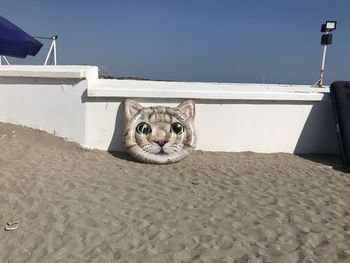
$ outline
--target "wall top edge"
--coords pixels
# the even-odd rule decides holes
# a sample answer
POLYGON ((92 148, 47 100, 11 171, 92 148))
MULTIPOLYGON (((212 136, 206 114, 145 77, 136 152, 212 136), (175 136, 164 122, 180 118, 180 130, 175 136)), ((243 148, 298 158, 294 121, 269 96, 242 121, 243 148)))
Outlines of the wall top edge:
POLYGON ((96 80, 98 77, 98 66, 89 66, 67 65, 45 65, 47 66, 39 65, 0 65, 0 77, 23 78, 41 78, 78 79, 92 79, 96 80))
POLYGON ((0 65, 0 77, 5 77, 14 79, 19 78, 28 78, 77 79, 88 79, 87 92, 87 97, 96 97, 139 98, 199 99, 218 100, 255 100, 300 101, 329 101, 329 87, 319 88, 309 85, 260 84, 248 83, 225 83, 203 82, 152 81, 134 80, 98 79, 98 66, 62 65, 54 66, 24 65, 0 65))
POLYGON ((197 99, 230 100, 273 100, 296 101, 320 101, 329 100, 329 87, 319 88, 306 85, 291 85, 269 84, 239 83, 216 83, 194 82, 153 81, 127 80, 108 80, 100 79, 93 84, 88 86, 87 93, 88 97, 108 97, 131 98, 162 98, 197 99))

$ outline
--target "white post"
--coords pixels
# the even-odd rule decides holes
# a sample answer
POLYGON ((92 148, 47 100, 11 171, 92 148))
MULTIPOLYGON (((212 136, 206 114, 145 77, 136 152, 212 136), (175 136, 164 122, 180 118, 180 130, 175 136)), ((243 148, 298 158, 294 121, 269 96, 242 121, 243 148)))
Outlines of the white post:
POLYGON ((7 65, 11 65, 10 64, 6 57, 4 55, 3 58, 7 64, 7 65))
POLYGON ((48 60, 50 56, 52 49, 54 45, 54 39, 51 45, 48 53, 46 59, 44 63, 44 65, 47 65, 48 60))
POLYGON ((2 64, 2 56, 0 54, 0 67, 2 64))
POLYGON ((321 66, 320 77, 319 86, 322 87, 323 85, 324 71, 325 67, 326 53, 327 49, 327 45, 324 45, 323 54, 322 62, 321 66))
POLYGON ((48 60, 53 50, 53 58, 54 62, 53 60, 54 65, 57 65, 57 59, 56 42, 57 36, 52 36, 54 37, 49 38, 52 39, 52 42, 48 53, 46 59, 44 63, 44 65, 47 65, 48 60))
POLYGON ((54 54, 54 65, 57 65, 57 61, 56 50, 56 37, 55 39, 54 37, 53 42, 54 48, 53 46, 54 54))

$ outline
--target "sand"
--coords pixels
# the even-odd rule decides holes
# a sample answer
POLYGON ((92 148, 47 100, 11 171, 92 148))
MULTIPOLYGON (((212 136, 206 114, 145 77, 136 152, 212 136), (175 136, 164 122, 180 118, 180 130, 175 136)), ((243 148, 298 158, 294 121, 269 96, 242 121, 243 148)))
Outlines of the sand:
POLYGON ((298 156, 290 154, 216 153, 196 151, 187 159, 177 164, 158 166, 135 162, 125 154, 113 154, 97 150, 87 151, 75 144, 37 130, 0 123, 0 262, 189 262, 350 262, 350 175, 338 169, 339 158, 330 156, 298 156), (5 232, 4 227, 10 219, 19 221, 18 229, 5 232))

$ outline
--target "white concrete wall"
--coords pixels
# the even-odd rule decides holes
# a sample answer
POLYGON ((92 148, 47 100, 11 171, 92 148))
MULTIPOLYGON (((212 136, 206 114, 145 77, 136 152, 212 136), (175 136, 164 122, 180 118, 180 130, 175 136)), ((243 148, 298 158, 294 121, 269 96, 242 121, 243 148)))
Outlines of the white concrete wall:
MULTIPOLYGON (((273 152, 304 153, 337 153, 338 149, 333 118, 329 102, 287 103, 272 101, 220 101, 196 100, 196 115, 195 124, 198 136, 197 149, 209 151, 249 151, 269 153, 273 152)), ((87 139, 86 144, 93 148, 123 151, 123 112, 120 99, 109 98, 108 102, 102 99, 88 99, 87 112, 87 139)), ((145 106, 159 105, 170 106, 176 106, 182 100, 156 99, 151 100, 139 98, 138 102, 145 106)))
POLYGON ((96 67, 60 66, 46 68, 29 66, 1 66, 0 71, 0 121, 24 125, 41 129, 79 143, 85 147, 106 150, 124 150, 122 141, 123 131, 123 114, 121 103, 125 97, 133 98, 145 106, 158 105, 175 106, 185 99, 190 98, 196 102, 196 116, 195 125, 197 129, 198 139, 197 149, 215 151, 235 151, 317 153, 338 153, 338 148, 330 99, 328 89, 321 89, 304 86, 290 86, 262 84, 230 84, 119 80, 98 80, 96 67))
POLYGON ((82 103, 82 96, 87 87, 87 76, 89 73, 94 81, 94 75, 97 75, 97 67, 88 67, 38 66, 0 66, 0 122, 18 124, 46 131, 56 135, 78 143, 84 145, 85 141, 85 106, 87 105, 82 103))

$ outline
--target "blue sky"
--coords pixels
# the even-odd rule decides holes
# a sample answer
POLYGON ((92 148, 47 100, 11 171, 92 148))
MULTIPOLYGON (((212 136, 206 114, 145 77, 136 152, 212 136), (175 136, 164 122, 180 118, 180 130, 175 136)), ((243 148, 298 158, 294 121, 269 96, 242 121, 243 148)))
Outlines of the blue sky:
MULTIPOLYGON (((320 25, 327 20, 338 20, 338 26, 333 37, 333 43, 328 49, 325 82, 329 83, 336 80, 350 80, 350 1, 346 0, 247 0, 243 1, 207 0, 115 1, 101 0, 97 1, 47 0, 1 0, 1 15, 22 28, 32 36, 45 36, 58 35, 58 64, 77 64, 98 65, 103 73, 118 76, 132 76, 156 79, 186 81, 240 82, 259 83, 312 84, 318 80, 322 53, 320 25)), ((38 64, 43 62, 50 43, 44 41, 45 45, 37 57, 24 60, 11 59, 12 62, 38 64)))

